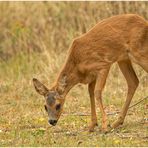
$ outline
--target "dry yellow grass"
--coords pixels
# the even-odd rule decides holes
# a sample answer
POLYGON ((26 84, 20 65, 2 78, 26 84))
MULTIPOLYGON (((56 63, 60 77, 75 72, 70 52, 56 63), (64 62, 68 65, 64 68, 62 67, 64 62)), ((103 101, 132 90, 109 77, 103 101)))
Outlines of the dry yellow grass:
MULTIPOLYGON (((87 90, 87 86, 79 85, 73 88, 67 97, 64 109, 64 112, 57 126, 51 128, 47 123, 47 116, 43 108, 44 99, 37 94, 34 89, 31 81, 33 77, 37 77, 48 86, 54 81, 65 58, 68 48, 74 37, 78 36, 89 29, 98 21, 102 19, 116 14, 127 13, 137 13, 148 19, 148 2, 0 2, 0 86, 0 146, 148 146, 147 139, 147 118, 146 100, 130 110, 122 127, 105 135, 99 131, 100 125, 97 127, 95 132, 90 134, 87 132, 87 128, 90 118, 89 116, 80 116, 79 113, 90 114, 90 105, 87 90)), ((127 88, 125 80, 118 68, 116 64, 112 67, 104 92, 104 102, 107 112, 113 112, 121 109, 121 107, 124 102, 127 88)), ((132 103, 134 103, 147 95, 148 81, 148 75, 139 66, 134 65, 135 69, 140 81, 140 84, 134 97, 132 103)), ((109 115, 109 122, 112 122, 118 117, 115 115, 109 115)), ((100 113, 98 109, 98 121, 100 124, 100 113)))

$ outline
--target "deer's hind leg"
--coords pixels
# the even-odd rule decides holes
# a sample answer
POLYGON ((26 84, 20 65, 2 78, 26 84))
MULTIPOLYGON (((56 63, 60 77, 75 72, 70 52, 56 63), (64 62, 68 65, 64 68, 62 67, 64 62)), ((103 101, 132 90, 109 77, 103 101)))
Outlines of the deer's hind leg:
POLYGON ((139 65, 148 73, 148 47, 147 45, 147 50, 142 50, 144 49, 138 50, 134 50, 130 52, 129 57, 132 59, 130 60, 134 60, 132 61, 136 63, 139 65))
POLYGON ((148 73, 148 25, 147 27, 142 29, 140 27, 139 30, 138 34, 134 34, 133 40, 131 41, 130 45, 130 49, 129 56, 131 59, 132 60, 139 65, 148 73))
POLYGON ((127 82, 128 87, 128 91, 125 104, 124 104, 121 112, 119 116, 117 121, 114 122, 111 126, 112 128, 116 128, 117 127, 121 124, 123 124, 124 120, 126 115, 131 101, 136 89, 138 86, 139 82, 137 77, 133 68, 130 60, 124 60, 126 61, 122 61, 118 62, 119 67, 123 74, 127 82))

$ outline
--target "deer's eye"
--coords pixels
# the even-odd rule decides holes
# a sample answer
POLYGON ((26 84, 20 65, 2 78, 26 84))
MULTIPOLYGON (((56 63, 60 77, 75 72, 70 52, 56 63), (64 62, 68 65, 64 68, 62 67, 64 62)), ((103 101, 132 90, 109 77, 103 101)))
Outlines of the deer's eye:
POLYGON ((47 106, 45 104, 44 106, 46 113, 48 110, 47 111, 47 106))
POLYGON ((56 110, 60 110, 61 106, 59 103, 57 106, 56 104, 56 110))

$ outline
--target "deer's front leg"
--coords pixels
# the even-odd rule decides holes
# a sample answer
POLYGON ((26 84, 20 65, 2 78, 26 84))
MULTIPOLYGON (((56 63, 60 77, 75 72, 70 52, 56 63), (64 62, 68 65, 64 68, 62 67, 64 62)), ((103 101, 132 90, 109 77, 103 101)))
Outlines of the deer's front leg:
POLYGON ((89 127, 89 132, 93 132, 95 127, 96 125, 97 127, 97 123, 96 110, 95 105, 94 90, 96 82, 97 81, 94 81, 88 85, 88 89, 90 98, 91 108, 91 123, 89 127))
POLYGON ((107 116, 104 109, 102 101, 102 92, 106 82, 106 79, 108 75, 109 69, 107 69, 100 71, 100 72, 97 77, 95 88, 95 98, 97 99, 100 111, 102 115, 102 129, 103 131, 107 131, 107 116))

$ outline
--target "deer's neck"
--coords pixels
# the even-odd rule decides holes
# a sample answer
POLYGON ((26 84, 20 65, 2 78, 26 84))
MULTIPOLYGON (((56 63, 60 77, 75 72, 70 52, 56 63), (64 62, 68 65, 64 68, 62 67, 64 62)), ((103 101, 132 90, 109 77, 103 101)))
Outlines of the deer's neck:
POLYGON ((72 87, 78 83, 79 83, 79 78, 77 74, 77 70, 73 62, 71 61, 67 61, 65 65, 63 67, 60 73, 54 86, 54 88, 58 93, 64 97, 65 97, 72 87))

